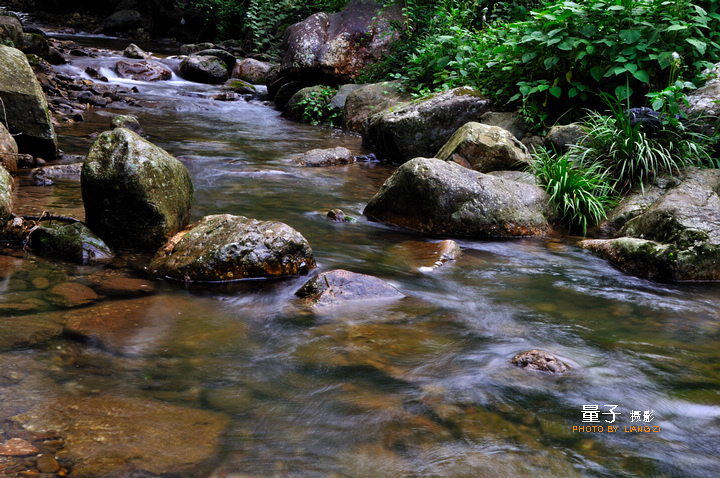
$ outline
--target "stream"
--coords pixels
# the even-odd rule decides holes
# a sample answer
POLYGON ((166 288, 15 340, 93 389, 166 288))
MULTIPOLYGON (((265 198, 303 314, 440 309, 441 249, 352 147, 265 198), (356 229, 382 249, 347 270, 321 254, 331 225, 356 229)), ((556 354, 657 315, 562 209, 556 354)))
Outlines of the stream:
MULTIPOLYGON (((303 234, 312 247, 320 272, 342 269, 373 275, 390 282, 407 297, 402 300, 314 313, 301 307, 294 295, 308 277, 193 287, 166 281, 152 281, 153 291, 140 299, 106 296, 89 307, 133 305, 139 326, 107 345, 66 333, 34 347, 14 347, 0 354, 0 363, 14 363, 27 379, 15 380, 0 372, 0 401, 8 438, 10 418, 47 403, 109 394, 219 413, 228 420, 216 453, 203 473, 214 476, 470 477, 485 476, 720 476, 720 291, 716 284, 662 284, 629 276, 575 245, 576 238, 534 238, 507 240, 456 239, 464 256, 430 272, 420 271, 417 248, 446 238, 424 236, 367 220, 361 210, 395 168, 372 162, 324 168, 298 167, 292 158, 313 148, 345 147, 364 154, 359 136, 334 129, 293 123, 264 101, 215 101, 219 87, 186 82, 179 78, 151 84, 119 79, 111 70, 121 53, 111 52, 96 58, 76 58, 57 70, 80 77, 89 64, 101 69, 112 82, 139 89, 134 96, 141 106, 114 106, 86 111, 83 123, 56 126, 60 147, 67 155, 86 155, 96 133, 109 129, 114 114, 135 114, 150 140, 186 164, 195 185, 193 219, 224 213, 285 222, 303 234), (515 353, 543 349, 564 360, 569 370, 562 377, 519 369, 509 363, 515 353), (339 207, 356 222, 331 222, 325 213, 339 207), (589 421, 589 410, 599 410, 596 421, 589 421)), ((142 269, 148 258, 136 255, 107 267, 81 267, 24 253, 0 257, 0 317, 34 317, 66 310, 46 298, 48 287, 69 281, 92 284, 104 274, 147 279, 142 269)), ((79 179, 57 179, 52 186, 37 186, 21 175, 15 201, 18 214, 52 213, 84 218, 79 179)), ((106 47, 101 37, 71 38, 106 47)))

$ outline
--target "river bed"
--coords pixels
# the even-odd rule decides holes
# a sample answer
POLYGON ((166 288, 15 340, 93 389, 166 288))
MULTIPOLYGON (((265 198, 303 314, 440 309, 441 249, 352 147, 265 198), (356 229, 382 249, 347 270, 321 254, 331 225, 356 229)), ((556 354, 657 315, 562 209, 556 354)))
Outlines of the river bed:
MULTIPOLYGON (((465 255, 431 272, 418 271, 417 243, 442 241, 366 220, 361 211, 394 167, 372 162, 325 168, 302 168, 292 158, 310 149, 343 146, 364 154, 359 136, 333 129, 289 122, 265 101, 213 101, 220 87, 188 83, 178 78, 150 85, 109 76, 112 82, 137 87, 140 106, 87 110, 84 123, 57 126, 60 148, 68 154, 87 154, 94 134, 109 128, 114 114, 136 114, 150 141, 168 151, 187 165, 195 185, 194 220, 210 214, 226 213, 284 222, 301 232, 311 245, 321 272, 340 268, 374 275, 390 282, 406 296, 403 300, 316 314, 302 308, 293 294, 308 278, 243 282, 219 286, 190 286, 151 279, 152 290, 139 298, 106 293, 76 314, 103 308, 132 310, 133 325, 87 341, 67 332, 32 347, 6 346, 0 361, 19 365, 23 379, 0 379, 6 438, 25 413, 59 403, 109 396, 211 412, 227 420, 217 446, 200 473, 216 476, 708 476, 720 476, 720 292, 716 284, 661 284, 628 276, 576 246, 574 238, 536 238, 509 240, 457 240, 465 255), (515 353, 542 348, 567 362, 570 371, 560 377, 517 369, 509 363, 515 353), (357 221, 334 223, 324 215, 337 207, 357 221)), ((142 273, 148 257, 132 256, 105 268, 75 266, 18 253, 5 257, 0 282, 0 314, 12 319, 46 317, 67 310, 48 299, 47 290, 64 281, 96 286, 107 276, 150 280, 142 273)), ((79 180, 57 180, 53 186, 33 186, 21 176, 16 202, 20 214, 48 211, 83 218, 79 180)), ((109 71, 118 54, 73 60, 63 71, 80 76, 89 62, 109 71)))

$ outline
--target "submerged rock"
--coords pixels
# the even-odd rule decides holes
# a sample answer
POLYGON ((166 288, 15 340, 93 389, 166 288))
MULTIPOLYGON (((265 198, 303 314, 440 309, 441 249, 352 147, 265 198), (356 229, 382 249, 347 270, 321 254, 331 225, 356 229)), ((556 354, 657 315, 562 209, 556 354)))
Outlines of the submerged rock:
POLYGON ((125 128, 118 128, 101 134, 93 144, 84 162, 81 180, 82 195, 86 213, 86 222, 90 229, 112 246, 134 249, 154 251, 170 237, 188 224, 193 194, 193 187, 189 173, 183 164, 165 151, 125 128))
POLYGON ((62 318, 60 314, 56 312, 32 314, 33 315, 19 315, 15 317, 9 315, 13 313, 7 310, 2 311, 3 318, 0 321, 0 350, 4 351, 35 346, 46 342, 61 335, 63 331, 62 318))
POLYGON ((439 242, 407 241, 393 246, 388 250, 386 262, 396 266, 418 272, 431 272, 441 267, 451 261, 456 260, 462 256, 462 251, 455 241, 447 239, 439 242))
POLYGON ((385 281, 369 275, 355 273, 345 270, 335 270, 323 273, 309 281, 294 294, 303 299, 305 304, 314 308, 319 308, 335 306, 362 301, 367 301, 385 299, 398 299, 404 297, 397 289, 385 281))
POLYGON ((215 215, 207 216, 187 230, 175 236, 155 256, 148 267, 154 275, 184 281, 213 282, 257 278, 265 278, 303 275, 316 266, 310 246, 301 234, 284 223, 251 219, 241 216, 215 215))
POLYGON ((551 214, 546 193, 536 186, 517 181, 511 181, 474 171, 453 163, 433 158, 417 158, 399 167, 367 205, 363 213, 370 218, 425 233, 475 237, 502 237, 543 235, 550 230, 548 219, 551 214))
POLYGON ((302 166, 317 167, 338 165, 351 163, 354 162, 354 156, 351 151, 343 147, 334 147, 336 148, 324 149, 313 149, 302 155, 295 158, 294 160, 297 164, 302 166))
POLYGON ((627 221, 617 234, 617 238, 605 240, 585 240, 580 245, 606 258, 628 273, 662 281, 707 280, 720 280, 720 187, 720 169, 689 169, 681 182, 665 183, 665 188, 656 188, 651 198, 657 198, 652 204, 633 214, 631 208, 626 216, 627 221))
POLYGON ((468 122, 454 133, 448 142, 441 148, 435 157, 445 161, 453 161, 461 165, 484 173, 501 170, 523 169, 529 165, 530 157, 526 148, 512 133, 497 126, 492 126, 475 122, 468 122))
POLYGON ((33 230, 29 237, 32 250, 39 255, 52 258, 60 258, 80 264, 89 264, 106 263, 113 259, 114 255, 105 242, 94 234, 82 223, 77 222, 71 224, 55 223, 43 224, 33 230))
POLYGON ((48 290, 45 294, 45 300, 54 305, 61 307, 70 308, 88 305, 100 298, 91 288, 76 282, 66 282, 57 285, 48 290))
POLYGON ((161 476, 204 476, 208 474, 210 462, 219 452, 222 434, 228 423, 227 417, 220 414, 196 409, 174 406, 158 401, 135 397, 125 397, 110 395, 79 397, 64 396, 56 399, 50 398, 27 412, 11 417, 14 423, 24 428, 39 431, 60 431, 65 439, 64 455, 75 463, 71 475, 80 477, 161 476))
POLYGON ((549 353, 536 349, 516 354, 511 361, 512 364, 521 368, 551 373, 554 374, 564 374, 567 370, 566 365, 561 361, 549 353))
POLYGON ((364 125, 362 133, 364 143, 376 151, 379 156, 394 162, 402 163, 417 157, 433 157, 458 129, 466 123, 478 120, 482 114, 488 110, 490 102, 477 91, 469 87, 460 87, 384 111, 371 116, 364 125))
POLYGON ((20 151, 53 160, 57 154, 57 141, 47 103, 41 87, 24 54, 15 48, 0 45, 0 97, 4 106, 0 110, 0 121, 8 124, 11 133, 22 133, 15 138, 20 151))

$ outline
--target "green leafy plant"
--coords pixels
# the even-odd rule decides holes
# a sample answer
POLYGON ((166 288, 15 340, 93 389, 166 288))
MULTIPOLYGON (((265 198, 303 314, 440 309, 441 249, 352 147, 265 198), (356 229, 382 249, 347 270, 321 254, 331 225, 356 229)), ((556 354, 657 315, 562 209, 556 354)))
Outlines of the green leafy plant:
POLYGON ((530 167, 538 182, 549 195, 550 200, 561 220, 574 229, 580 229, 585 235, 588 227, 597 223, 606 217, 606 209, 613 201, 613 194, 610 175, 599 163, 584 163, 570 153, 557 155, 547 150, 541 150, 533 156, 530 167))
POLYGON ((331 100, 338 90, 327 86, 323 86, 319 89, 311 92, 297 103, 297 107, 300 109, 302 118, 305 121, 315 125, 320 124, 328 124, 338 126, 341 119, 341 112, 331 104, 331 100))

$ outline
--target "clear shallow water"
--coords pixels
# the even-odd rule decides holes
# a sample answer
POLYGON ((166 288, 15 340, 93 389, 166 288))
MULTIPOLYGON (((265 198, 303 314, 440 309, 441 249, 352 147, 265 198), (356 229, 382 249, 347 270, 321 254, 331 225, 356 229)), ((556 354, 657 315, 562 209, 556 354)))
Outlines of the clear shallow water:
MULTIPOLYGON (((301 308, 292 295, 307 279, 247 282, 214 287, 189 287, 161 281, 137 310, 141 326, 107 346, 64 338, 20 354, 46 366, 47 385, 32 391, 36 399, 106 393, 146 397, 173 404, 222 412, 232 417, 215 467, 218 473, 272 476, 712 476, 720 475, 720 294, 716 284, 665 285, 630 277, 573 245, 570 239, 458 240, 465 255, 431 273, 418 273, 396 247, 404 241, 440 241, 367 221, 360 212, 393 168, 371 162, 331 168, 298 168, 291 158, 310 149, 342 145, 361 153, 360 137, 336 131, 288 122, 266 104, 209 100, 218 88, 175 81, 154 85, 135 83, 142 106, 88 111, 85 124, 57 127, 64 152, 84 155, 92 142, 89 134, 107 129, 114 113, 135 113, 151 141, 177 156, 190 170, 196 190, 193 218, 222 212, 285 222, 300 231, 311 244, 321 271, 343 268, 387 279, 407 296, 404 300, 314 315, 301 308), (559 378, 517 370, 508 363, 516 353, 536 348, 546 350, 565 360, 571 371, 559 378), (584 433, 572 429, 583 424, 583 405, 596 405, 601 413, 618 404, 617 433, 584 433), (358 220, 354 223, 330 223, 324 213, 337 206, 358 220), (631 411, 654 411, 652 422, 632 422, 631 411), (660 427, 657 433, 625 432, 637 424, 660 427)), ((91 283, 100 270, 52 263, 28 256, 0 280, 0 305, 8 316, 25 316, 7 304, 34 303, 33 314, 57 309, 45 301, 43 276, 50 285, 67 280, 91 283)), ((21 188, 18 196, 59 214, 80 215, 79 182, 68 180, 46 188, 21 188)), ((110 269, 139 276, 147 258, 137 257, 110 269)), ((70 65, 82 72, 90 58, 70 65)))

